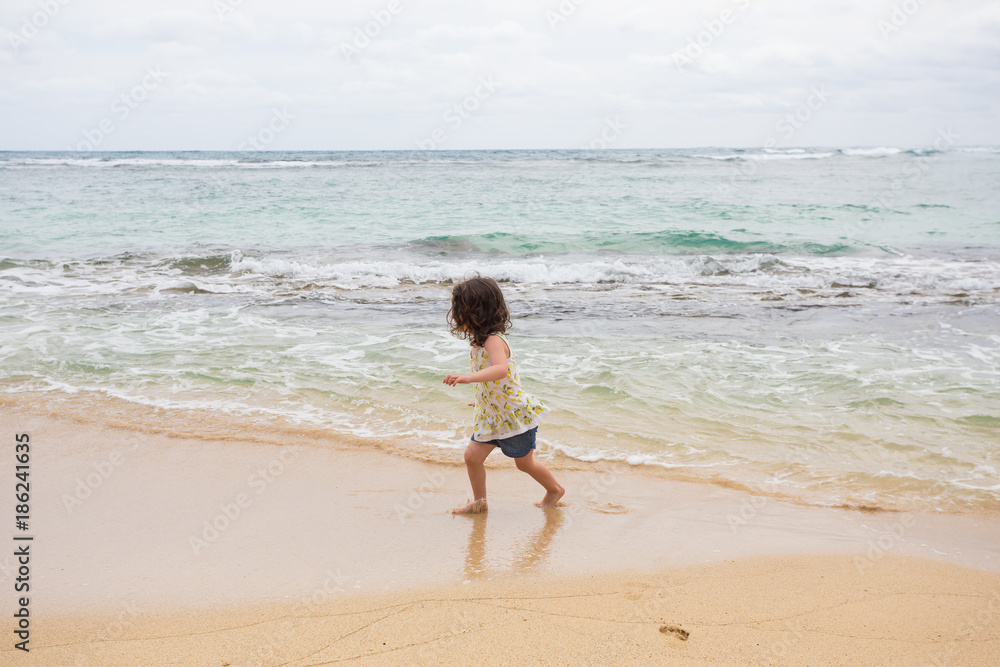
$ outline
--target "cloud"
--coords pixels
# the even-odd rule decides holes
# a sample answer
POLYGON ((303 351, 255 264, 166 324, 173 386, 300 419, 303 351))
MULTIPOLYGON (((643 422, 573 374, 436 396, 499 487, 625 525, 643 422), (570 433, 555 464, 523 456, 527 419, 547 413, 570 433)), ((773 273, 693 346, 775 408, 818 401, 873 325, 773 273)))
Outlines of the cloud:
POLYGON ((579 147, 610 115, 628 113, 631 122, 615 146, 756 145, 783 115, 801 105, 814 86, 827 85, 831 98, 792 141, 830 145, 872 143, 922 144, 932 139, 929 122, 968 128, 963 143, 1000 144, 1000 124, 982 121, 996 112, 1000 83, 1000 5, 982 0, 954 3, 907 3, 917 10, 900 13, 900 3, 721 0, 702 3, 527 1, 485 5, 456 0, 379 0, 363 3, 334 3, 306 0, 260 3, 231 0, 91 0, 87 3, 67 2, 15 50, 8 42, 39 9, 35 1, 9 0, 0 11, 0 86, 5 100, 0 149, 58 149, 106 110, 116 96, 136 85, 146 67, 160 67, 172 75, 115 134, 116 148, 232 148, 271 106, 296 105, 295 130, 283 133, 272 149, 410 148, 452 108, 474 93, 480 77, 491 76, 502 85, 449 135, 449 147, 579 147), (156 137, 156 146, 129 142, 131 137, 156 137))

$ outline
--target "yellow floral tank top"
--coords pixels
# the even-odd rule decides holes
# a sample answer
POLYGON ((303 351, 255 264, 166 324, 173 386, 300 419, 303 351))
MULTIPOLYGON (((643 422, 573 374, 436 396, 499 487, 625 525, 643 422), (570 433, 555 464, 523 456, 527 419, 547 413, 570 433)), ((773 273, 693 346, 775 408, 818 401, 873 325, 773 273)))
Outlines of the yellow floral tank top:
MULTIPOLYGON (((475 383, 476 395, 476 404, 474 420, 473 440, 482 442, 514 436, 525 432, 538 425, 544 415, 549 412, 549 408, 523 390, 520 383, 513 350, 503 334, 497 334, 507 345, 509 352, 507 377, 496 381, 475 383)), ((473 346, 470 356, 470 363, 473 373, 491 366, 486 348, 473 346)))

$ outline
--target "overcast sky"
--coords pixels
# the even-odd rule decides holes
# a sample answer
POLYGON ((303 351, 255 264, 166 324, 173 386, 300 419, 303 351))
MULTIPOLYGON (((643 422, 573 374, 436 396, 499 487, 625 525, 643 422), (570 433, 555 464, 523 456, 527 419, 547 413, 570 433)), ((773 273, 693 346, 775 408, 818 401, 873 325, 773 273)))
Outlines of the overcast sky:
POLYGON ((350 2, 304 0, 3 0, 0 14, 0 150, 231 150, 258 147, 274 150, 523 148, 759 146, 917 146, 932 144, 939 130, 950 127, 962 145, 1000 145, 1000 1, 734 0, 691 2, 592 0, 477 2, 473 0, 381 0, 350 2))

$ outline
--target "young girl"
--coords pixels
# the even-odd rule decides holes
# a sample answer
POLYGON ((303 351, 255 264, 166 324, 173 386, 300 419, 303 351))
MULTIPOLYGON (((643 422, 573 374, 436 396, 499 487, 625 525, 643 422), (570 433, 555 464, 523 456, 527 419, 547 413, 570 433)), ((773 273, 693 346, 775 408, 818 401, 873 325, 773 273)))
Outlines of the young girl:
POLYGON ((527 473, 545 488, 546 494, 537 505, 541 507, 554 507, 565 492, 545 466, 533 459, 538 422, 549 409, 521 388, 513 353, 504 334, 511 326, 509 312, 499 285, 491 278, 476 277, 454 285, 452 292, 452 302, 448 317, 451 332, 461 338, 469 340, 471 345, 470 362, 473 372, 448 374, 443 383, 450 385, 476 383, 476 398, 473 434, 464 456, 473 492, 473 501, 453 510, 453 514, 487 512, 485 460, 496 447, 515 461, 517 468, 527 473))

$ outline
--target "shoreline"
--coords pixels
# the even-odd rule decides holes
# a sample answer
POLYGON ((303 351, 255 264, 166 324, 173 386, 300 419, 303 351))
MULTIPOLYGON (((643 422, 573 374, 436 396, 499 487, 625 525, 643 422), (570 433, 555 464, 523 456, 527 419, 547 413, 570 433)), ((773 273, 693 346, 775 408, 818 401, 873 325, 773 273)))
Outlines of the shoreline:
MULTIPOLYGON (((232 442, 257 444, 302 442, 336 451, 348 450, 383 453, 423 463, 462 468, 462 452, 465 446, 464 434, 457 434, 454 448, 422 445, 418 442, 371 434, 361 435, 332 431, 328 425, 298 422, 260 407, 246 406, 250 415, 182 406, 162 407, 93 391, 81 391, 54 391, 0 394, 0 408, 57 421, 71 420, 96 428, 112 428, 130 432, 129 438, 153 435, 210 442, 232 442)), ((806 508, 851 510, 870 514, 915 513, 946 516, 965 516, 1000 521, 1000 506, 951 505, 943 507, 908 501, 901 504, 883 497, 876 500, 866 497, 850 499, 835 497, 827 501, 803 496, 801 489, 786 491, 778 481, 744 482, 725 477, 694 474, 683 467, 668 467, 655 464, 633 464, 626 461, 602 458, 591 460, 572 457, 542 441, 537 453, 552 470, 647 477, 670 483, 687 483, 736 492, 756 498, 751 504, 774 501, 806 508)), ((487 469, 503 468, 507 464, 498 453, 486 460, 487 469)))
MULTIPOLYGON (((560 631, 543 629, 528 643, 554 664, 560 662, 551 648, 574 636, 584 648, 563 648, 579 659, 599 664, 610 645, 626 663, 639 664, 665 650, 679 659, 781 663, 787 656, 752 652, 749 645, 781 646, 789 630, 774 619, 787 615, 829 619, 794 633, 787 660, 835 654, 847 634, 862 651, 875 650, 892 662, 916 647, 958 651, 965 664, 984 664, 981 651, 995 645, 1000 611, 1000 521, 972 515, 878 512, 800 506, 740 491, 599 467, 560 470, 559 480, 568 490, 565 506, 545 511, 533 506, 543 492, 531 479, 500 458, 488 473, 490 513, 452 518, 448 511, 469 495, 464 468, 303 437, 280 444, 144 434, 9 408, 0 418, 3 434, 30 433, 33 445, 32 645, 39 655, 82 656, 83 664, 247 664, 239 651, 265 639, 247 629, 219 632, 219 627, 273 625, 292 606, 313 599, 308 628, 279 642, 282 656, 291 659, 316 652, 317 664, 372 652, 374 638, 352 621, 399 643, 375 660, 404 665, 422 649, 411 628, 420 628, 455 657, 486 640, 486 654, 501 662, 505 636, 522 610, 477 602, 469 613, 463 597, 544 598, 533 619, 558 619, 560 631), (643 616, 633 605, 691 579, 697 595, 657 599, 643 616), (989 613, 992 624, 973 642, 963 635, 979 613, 989 613), (471 614, 468 629, 451 634, 455 613, 471 614), (864 608, 866 633, 853 633, 858 605, 864 608), (692 635, 685 641, 661 625, 677 625, 692 635), (733 626, 732 615, 743 608, 756 611, 733 626), (161 662, 163 650, 176 651, 177 663, 161 662), (900 612, 916 616, 910 625, 895 622, 900 612), (637 622, 618 628, 622 613, 631 614, 637 622), (345 636, 330 652, 332 632, 345 636), (697 643, 720 632, 711 645, 697 643)), ((9 583, 11 558, 0 558, 0 580, 9 583)), ((1 497, 0 516, 13 515, 12 498, 1 497)))

